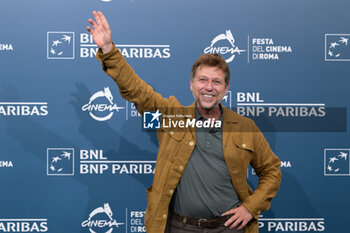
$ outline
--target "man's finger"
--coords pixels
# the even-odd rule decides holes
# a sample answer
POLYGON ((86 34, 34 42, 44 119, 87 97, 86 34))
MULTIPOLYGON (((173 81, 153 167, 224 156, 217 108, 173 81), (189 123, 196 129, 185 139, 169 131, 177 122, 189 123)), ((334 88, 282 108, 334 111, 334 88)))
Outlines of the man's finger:
POLYGON ((229 210, 222 214, 222 216, 229 215, 231 215, 235 213, 236 211, 236 209, 232 209, 230 210, 229 210))
POLYGON ((98 12, 99 15, 102 22, 103 27, 107 30, 110 30, 110 27, 107 21, 105 16, 104 16, 102 12, 98 12))
POLYGON ((224 224, 226 227, 230 225, 238 219, 238 216, 233 215, 232 217, 227 220, 224 224))
POLYGON ((94 30, 89 26, 87 26, 87 29, 91 35, 93 34, 94 30))
POLYGON ((93 11, 92 13, 96 21, 97 21, 97 17, 98 15, 96 11, 93 11))
POLYGON ((95 11, 93 12, 95 12, 94 16, 96 20, 96 22, 98 26, 102 26, 102 24, 99 14, 95 11))
POLYGON ((237 229, 237 230, 241 230, 246 226, 249 221, 245 220, 241 223, 241 224, 237 229))
POLYGON ((96 29, 98 25, 97 26, 96 22, 91 19, 88 20, 88 21, 94 28, 95 29, 96 29))
POLYGON ((236 218, 238 219, 234 221, 234 222, 230 227, 230 229, 234 229, 235 228, 242 223, 243 220, 240 218, 236 218))

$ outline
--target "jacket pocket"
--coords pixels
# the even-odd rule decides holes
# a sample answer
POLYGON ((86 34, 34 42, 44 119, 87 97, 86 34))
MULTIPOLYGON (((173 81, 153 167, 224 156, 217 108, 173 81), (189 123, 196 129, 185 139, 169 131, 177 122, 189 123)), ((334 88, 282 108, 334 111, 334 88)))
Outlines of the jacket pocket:
POLYGON ((234 142, 235 152, 242 164, 245 171, 247 171, 249 165, 255 153, 253 144, 249 141, 245 141, 244 140, 240 141, 234 142))
POLYGON ((171 128, 167 129, 163 129, 164 133, 169 137, 174 140, 179 142, 180 141, 183 139, 185 132, 185 130, 183 129, 178 129, 171 128))
POLYGON ((241 140, 239 140, 234 143, 236 147, 237 148, 243 151, 247 151, 253 153, 254 153, 254 147, 252 142, 248 140, 247 141, 241 140))
POLYGON ((172 128, 168 129, 162 130, 160 135, 158 135, 159 143, 158 158, 162 158, 169 162, 174 163, 175 159, 178 154, 184 140, 185 132, 184 130, 180 129, 170 129, 172 128))

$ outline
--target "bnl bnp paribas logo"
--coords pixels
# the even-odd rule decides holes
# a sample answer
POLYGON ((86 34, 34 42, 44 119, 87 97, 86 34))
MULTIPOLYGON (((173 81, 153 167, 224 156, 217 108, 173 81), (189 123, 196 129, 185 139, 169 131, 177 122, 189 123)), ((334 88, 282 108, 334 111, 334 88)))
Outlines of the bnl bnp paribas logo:
POLYGON ((232 30, 226 30, 226 32, 218 35, 212 40, 210 46, 209 46, 204 49, 204 53, 213 53, 220 54, 225 60, 228 63, 232 62, 235 59, 236 55, 240 55, 241 53, 247 51, 245 50, 241 50, 235 43, 235 39, 231 31, 232 30))
POLYGON ((89 215, 88 219, 83 221, 82 223, 82 227, 84 228, 88 228, 90 233, 111 233, 115 228, 117 229, 122 225, 124 225, 124 223, 120 223, 115 219, 113 217, 113 213, 108 203, 104 203, 103 207, 99 207, 93 210, 89 215))
MULTIPOLYGON (((75 59, 75 32, 48 31, 47 34, 47 59, 75 59)), ((126 58, 145 59, 169 59, 171 56, 170 44, 140 44, 117 44, 116 46, 120 51, 122 55, 126 58)), ((82 58, 95 58, 96 55, 99 48, 94 42, 93 37, 88 33, 79 33, 76 40, 80 42, 77 46, 79 51, 77 57, 82 58)))
POLYGON ((325 61, 350 61, 350 45, 349 41, 350 37, 350 34, 325 34, 325 61))
POLYGON ((46 218, 7 218, 3 219, 0 219, 0 232, 48 232, 48 219, 46 218))
POLYGON ((74 36, 74 32, 60 32, 50 31, 52 32, 47 32, 47 59, 75 59, 75 49, 74 36))
POLYGON ((105 87, 103 91, 99 91, 95 93, 90 97, 89 102, 82 107, 82 111, 88 111, 90 116, 95 120, 98 121, 106 121, 112 118, 114 112, 118 112, 123 109, 125 109, 125 107, 120 107, 115 103, 113 101, 113 97, 109 88, 110 87, 105 87))
POLYGON ((47 175, 74 175, 74 149, 72 148, 48 148, 47 151, 47 175))
POLYGON ((350 149, 324 149, 324 175, 327 176, 350 176, 350 163, 349 159, 350 149))

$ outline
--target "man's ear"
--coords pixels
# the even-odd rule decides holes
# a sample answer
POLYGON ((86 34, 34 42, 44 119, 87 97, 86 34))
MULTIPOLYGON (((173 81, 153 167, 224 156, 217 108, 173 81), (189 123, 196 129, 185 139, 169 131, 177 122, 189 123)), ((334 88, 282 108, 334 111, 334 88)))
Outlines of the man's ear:
POLYGON ((228 91, 230 84, 229 82, 225 88, 225 94, 226 96, 228 91))

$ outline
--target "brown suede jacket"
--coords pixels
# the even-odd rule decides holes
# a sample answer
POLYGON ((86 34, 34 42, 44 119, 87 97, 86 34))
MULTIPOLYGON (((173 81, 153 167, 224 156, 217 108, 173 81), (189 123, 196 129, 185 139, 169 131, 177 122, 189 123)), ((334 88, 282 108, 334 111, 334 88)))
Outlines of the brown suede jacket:
MULTIPOLYGON (((271 150, 265 138, 253 121, 238 114, 224 107, 223 134, 223 153, 231 178, 234 187, 241 200, 243 206, 247 208, 254 217, 245 228, 245 233, 258 233, 258 217, 260 213, 269 209, 271 200, 276 194, 279 188, 281 180, 280 161, 271 150), (247 182, 247 170, 250 163, 259 177, 258 187, 253 192, 247 182)), ((157 133, 159 146, 153 184, 147 191, 147 207, 145 221, 147 233, 164 233, 169 212, 169 205, 174 191, 185 169, 196 143, 196 132, 195 128, 180 129, 172 127, 159 129, 157 133)), ((164 98, 138 76, 125 60, 118 49, 114 48, 111 52, 104 54, 99 50, 96 58, 101 61, 103 69, 108 75, 114 79, 118 86, 121 94, 125 99, 134 103, 141 114, 145 111, 155 111, 160 108, 162 114, 173 115, 178 114, 192 116, 188 118, 195 118, 195 111, 194 104, 186 107, 180 104, 175 97, 164 98)))

